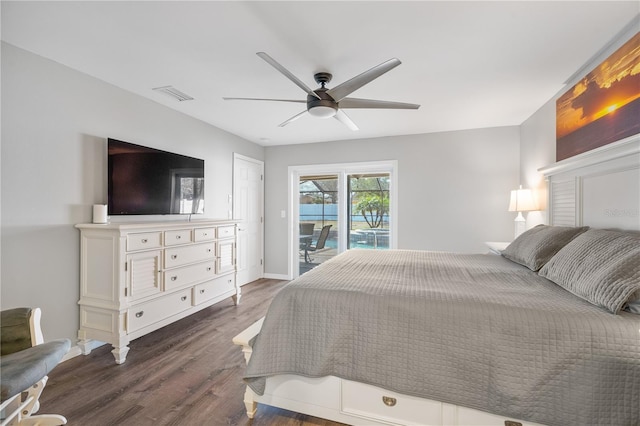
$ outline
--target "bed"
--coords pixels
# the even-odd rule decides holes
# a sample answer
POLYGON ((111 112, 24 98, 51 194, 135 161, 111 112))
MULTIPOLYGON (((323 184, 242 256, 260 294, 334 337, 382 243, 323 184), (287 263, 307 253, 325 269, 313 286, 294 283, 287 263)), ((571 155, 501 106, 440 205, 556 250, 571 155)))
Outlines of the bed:
POLYGON ((494 424, 527 425, 640 425, 640 239, 638 219, 639 144, 636 138, 542 170, 549 180, 549 223, 527 231, 501 254, 463 254, 401 250, 379 251, 348 251, 289 283, 274 299, 266 317, 235 337, 234 342, 242 347, 247 359, 245 405, 251 418, 258 402, 350 424, 409 424, 432 425, 494 424), (620 192, 606 190, 623 182, 620 192), (611 227, 632 231, 601 229, 611 227))

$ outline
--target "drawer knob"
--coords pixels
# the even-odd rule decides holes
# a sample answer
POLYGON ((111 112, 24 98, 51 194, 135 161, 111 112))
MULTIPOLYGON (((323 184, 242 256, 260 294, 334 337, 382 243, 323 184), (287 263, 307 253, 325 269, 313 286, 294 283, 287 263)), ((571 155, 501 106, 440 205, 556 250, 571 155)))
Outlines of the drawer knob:
POLYGON ((205 270, 210 271, 213 269, 211 267, 206 267, 208 268, 205 270))
POLYGON ((208 237, 208 233, 204 232, 202 235, 206 237, 207 235, 208 237))
POLYGON ((204 294, 205 293, 205 289, 201 289, 200 292, 200 294, 204 294))
POLYGON ((207 248, 207 252, 211 253, 209 252, 213 251, 209 248, 208 250, 207 248))
POLYGON ((178 256, 175 254, 173 255, 171 255, 171 259, 173 260, 177 259, 178 256))
POLYGON ((143 316, 144 312, 145 311, 142 311, 138 312, 135 314, 136 318, 141 318, 143 316))
POLYGON ((176 239, 179 239, 177 240, 181 239, 181 235, 176 235, 176 239))
POLYGON ((171 279, 171 281, 176 281, 177 280, 177 276, 172 276, 171 279))
POLYGON ((141 243, 146 244, 148 241, 148 239, 143 239, 142 238, 141 243))
POLYGON ((397 402, 396 398, 386 396, 382 396, 382 400, 384 404, 390 407, 391 407, 395 406, 397 402))
POLYGON ((181 299, 181 301, 186 301, 187 300, 187 296, 182 296, 181 299))

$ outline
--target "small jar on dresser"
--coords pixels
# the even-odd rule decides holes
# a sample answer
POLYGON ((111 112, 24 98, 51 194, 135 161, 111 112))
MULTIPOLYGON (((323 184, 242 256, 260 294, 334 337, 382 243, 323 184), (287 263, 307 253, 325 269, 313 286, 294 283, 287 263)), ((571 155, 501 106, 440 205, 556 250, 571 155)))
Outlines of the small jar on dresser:
POLYGON ((93 224, 77 224, 81 234, 80 315, 80 327, 78 333, 78 344, 83 354, 88 354, 100 341, 113 345, 113 354, 117 364, 125 363, 130 341, 230 297, 238 304, 241 296, 240 287, 236 285, 236 222, 227 220, 187 221, 93 224))

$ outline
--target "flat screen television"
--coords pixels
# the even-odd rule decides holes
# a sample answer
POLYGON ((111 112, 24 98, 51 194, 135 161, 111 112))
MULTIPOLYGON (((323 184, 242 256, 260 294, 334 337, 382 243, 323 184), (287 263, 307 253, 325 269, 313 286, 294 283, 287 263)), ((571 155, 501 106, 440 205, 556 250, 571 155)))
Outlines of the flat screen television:
POLYGON ((204 214, 204 160, 108 138, 108 215, 158 215, 181 214, 204 214))

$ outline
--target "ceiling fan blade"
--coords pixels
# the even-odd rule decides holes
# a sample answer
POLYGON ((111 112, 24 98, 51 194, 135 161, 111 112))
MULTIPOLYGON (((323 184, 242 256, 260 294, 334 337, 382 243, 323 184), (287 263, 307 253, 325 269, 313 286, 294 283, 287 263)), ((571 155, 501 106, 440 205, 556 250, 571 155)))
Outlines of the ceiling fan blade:
POLYGON ((392 69, 401 64, 400 60, 396 58, 393 58, 366 71, 355 77, 327 91, 327 92, 334 100, 338 102, 356 90, 382 75, 392 69))
POLYGON ((368 108, 391 109, 417 109, 421 106, 418 104, 406 103, 389 101, 371 100, 367 99, 349 98, 343 98, 339 103, 339 108, 368 108))
POLYGON ((265 52, 257 52, 256 54, 297 85, 299 87, 305 91, 308 95, 312 95, 320 99, 320 97, 310 88, 293 74, 276 61, 265 52))
POLYGON ((259 98, 245 98, 227 97, 223 97, 223 100, 241 100, 262 101, 266 101, 285 102, 306 103, 306 101, 304 100, 299 100, 281 99, 259 98))
POLYGON ((305 110, 301 112, 290 118, 284 122, 278 125, 278 127, 283 127, 292 122, 303 116, 303 115, 307 113, 307 110, 305 110))
POLYGON ((339 121, 348 127, 350 130, 355 131, 359 130, 359 129, 355 123, 348 117, 346 113, 345 113, 339 109, 338 109, 335 116, 334 117, 339 121))

